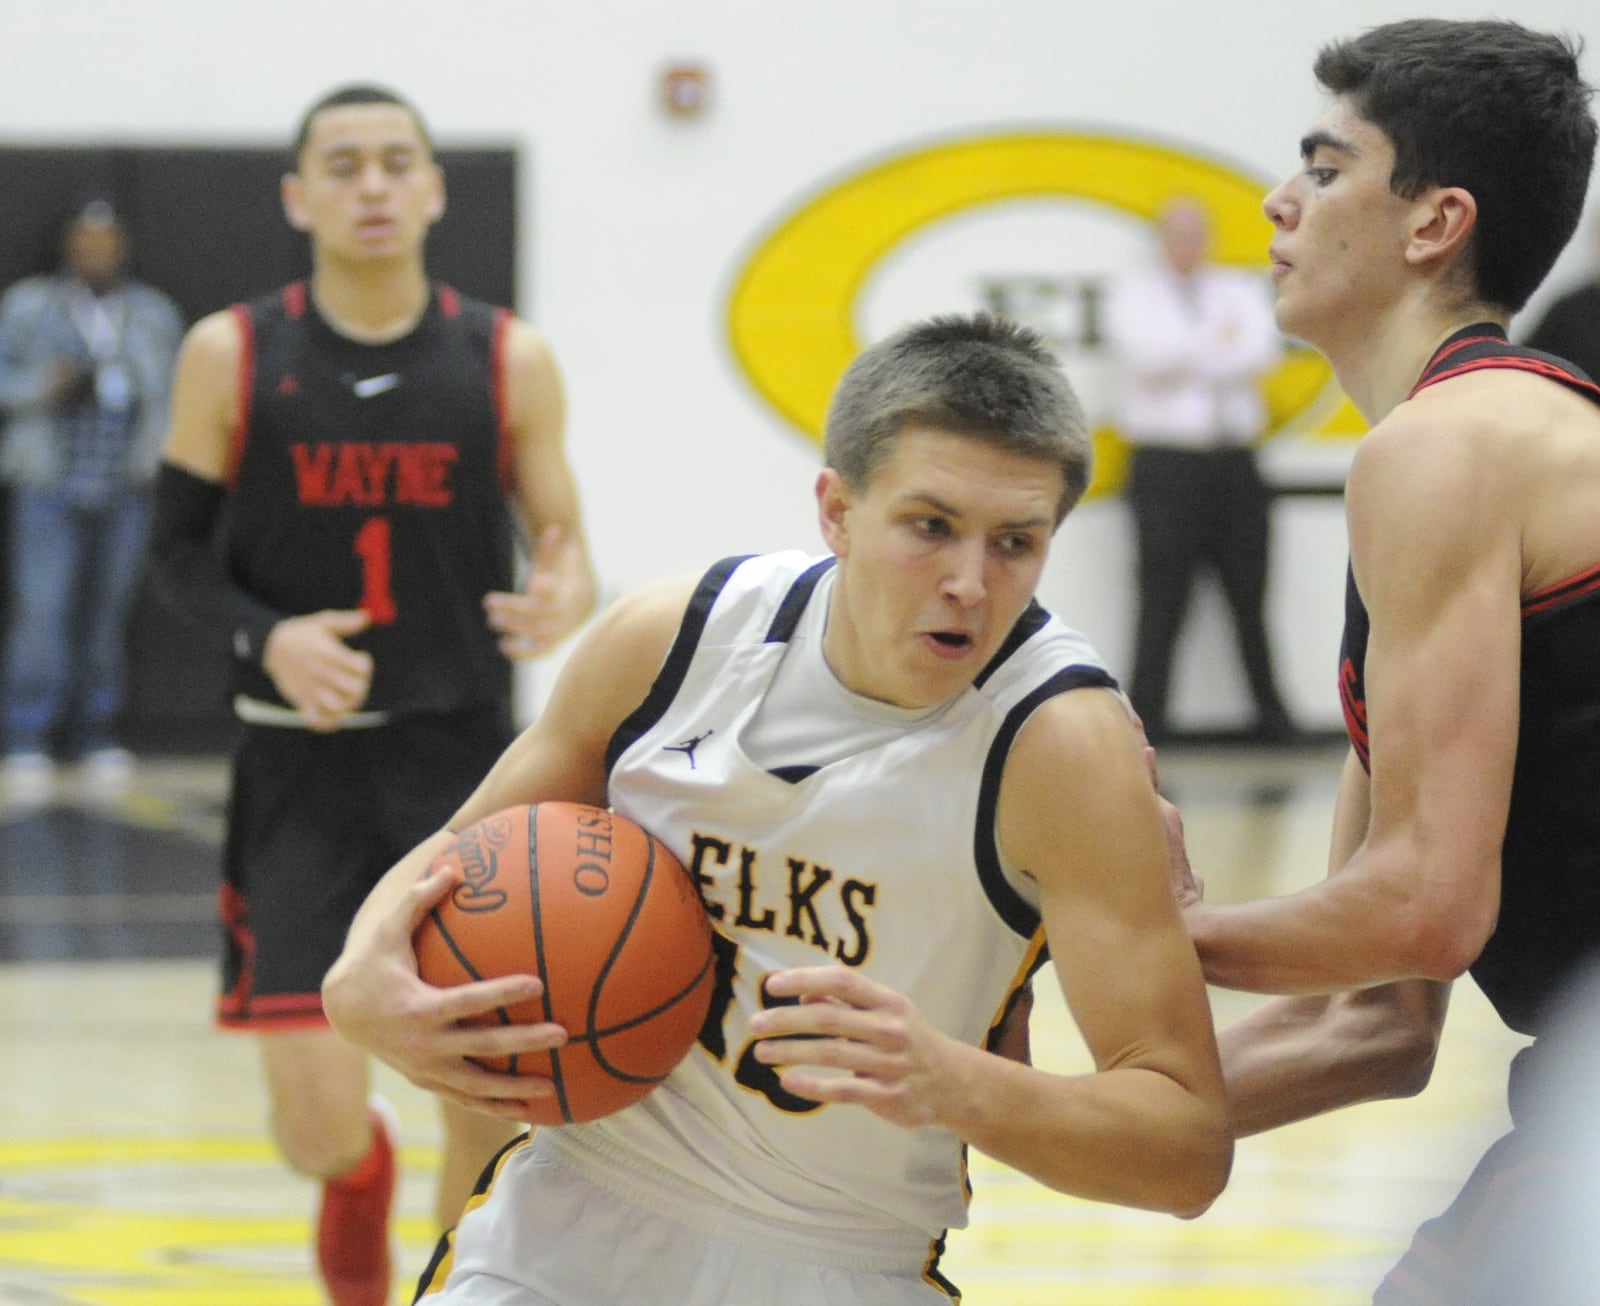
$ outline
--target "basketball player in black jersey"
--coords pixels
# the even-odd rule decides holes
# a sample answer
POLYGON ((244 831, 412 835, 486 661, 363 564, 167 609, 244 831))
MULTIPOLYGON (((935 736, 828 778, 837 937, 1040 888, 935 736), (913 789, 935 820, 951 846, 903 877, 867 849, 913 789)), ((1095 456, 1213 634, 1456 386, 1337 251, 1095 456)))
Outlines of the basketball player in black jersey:
POLYGON ((1328 879, 1291 896, 1238 905, 1206 905, 1180 863, 1178 891, 1210 980, 1224 986, 1285 995, 1220 1034, 1236 1133, 1250 1133, 1356 1101, 1417 1093, 1430 1075, 1451 981, 1469 971, 1508 1026, 1538 1040, 1517 1058, 1510 1087, 1514 1131, 1492 1148, 1447 1214, 1423 1227, 1375 1302, 1537 1306, 1576 1300, 1543 1283, 1536 1233, 1559 1222, 1551 1174, 1573 1161, 1570 1148, 1549 1136, 1528 1092, 1561 1049, 1548 1035, 1563 986, 1600 942, 1600 388, 1560 360, 1507 345, 1504 330, 1570 239, 1584 203, 1597 133, 1572 42, 1507 23, 1419 20, 1387 25, 1321 50, 1314 70, 1332 102, 1300 144, 1304 167, 1266 198, 1279 325, 1321 350, 1372 428, 1354 456, 1346 490, 1351 564, 1340 685, 1352 745, 1336 809, 1328 879))
MULTIPOLYGON (((161 590, 231 650, 236 711, 245 724, 235 762, 221 906, 227 939, 219 1024, 259 1034, 275 1139, 292 1168, 324 1181, 317 1236, 320 1270, 335 1306, 384 1306, 389 1292, 388 1214, 394 1187, 393 1141, 384 1120, 368 1108, 368 1059, 327 1027, 318 992, 357 906, 392 861, 448 818, 511 737, 509 659, 543 654, 589 616, 596 594, 564 445, 561 379, 546 344, 527 324, 428 279, 423 240, 445 206, 444 182, 416 109, 382 88, 354 86, 327 95, 306 113, 282 195, 289 221, 312 238, 311 280, 206 318, 191 330, 177 368, 173 420, 159 486, 153 563, 161 590), (514 536, 519 527, 533 554, 526 584, 513 583, 514 536)), ((452 1225, 483 1163, 509 1136, 505 1124, 447 1103, 438 1218, 452 1225)))

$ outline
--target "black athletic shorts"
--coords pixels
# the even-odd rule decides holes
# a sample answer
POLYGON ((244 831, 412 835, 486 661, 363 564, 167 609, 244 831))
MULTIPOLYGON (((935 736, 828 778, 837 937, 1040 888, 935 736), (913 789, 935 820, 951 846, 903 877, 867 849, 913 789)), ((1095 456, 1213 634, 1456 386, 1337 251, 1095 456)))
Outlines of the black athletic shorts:
POLYGON ((509 714, 497 708, 451 714, 411 716, 378 726, 323 733, 289 727, 247 725, 235 754, 220 903, 225 940, 217 1021, 223 1026, 261 1031, 322 1025, 321 981, 341 950, 353 916, 374 885, 397 860, 445 823, 485 775, 513 736, 509 714))

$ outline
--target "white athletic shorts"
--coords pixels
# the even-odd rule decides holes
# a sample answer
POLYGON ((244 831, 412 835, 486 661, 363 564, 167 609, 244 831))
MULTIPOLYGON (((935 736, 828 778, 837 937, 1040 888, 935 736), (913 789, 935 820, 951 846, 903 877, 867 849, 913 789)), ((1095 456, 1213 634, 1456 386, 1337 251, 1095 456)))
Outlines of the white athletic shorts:
POLYGON ((681 1191, 669 1205, 657 1187, 560 1146, 559 1129, 540 1130, 504 1157, 487 1196, 470 1206, 454 1233, 452 1249, 417 1298, 418 1306, 949 1306, 960 1299, 953 1287, 926 1266, 929 1247, 903 1243, 892 1250, 842 1232, 760 1221, 739 1210, 681 1191))

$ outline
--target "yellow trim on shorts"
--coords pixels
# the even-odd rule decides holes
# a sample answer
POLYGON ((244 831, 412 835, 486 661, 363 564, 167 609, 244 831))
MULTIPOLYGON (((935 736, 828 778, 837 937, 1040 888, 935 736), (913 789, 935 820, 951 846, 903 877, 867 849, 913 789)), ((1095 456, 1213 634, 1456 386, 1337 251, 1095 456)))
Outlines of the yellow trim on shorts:
MULTIPOLYGON (((453 1266, 455 1249, 455 1229, 451 1228, 441 1236, 431 1260, 420 1276, 415 1302, 442 1292, 453 1266)), ((477 1182, 462 1211, 462 1218, 485 1203, 488 1199, 495 1183, 512 1155, 530 1145, 536 1129, 530 1128, 528 1132, 510 1141, 487 1165, 477 1182)))

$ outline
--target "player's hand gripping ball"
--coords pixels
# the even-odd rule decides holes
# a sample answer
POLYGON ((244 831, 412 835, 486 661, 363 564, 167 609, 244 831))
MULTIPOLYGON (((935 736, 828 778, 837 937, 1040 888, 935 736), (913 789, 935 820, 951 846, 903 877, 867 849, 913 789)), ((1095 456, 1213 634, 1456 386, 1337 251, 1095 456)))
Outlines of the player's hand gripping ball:
POLYGON ((515 973, 538 973, 545 985, 543 997, 477 1017, 480 1023, 559 1023, 569 1032, 568 1044, 549 1052, 482 1061, 492 1069, 545 1075, 554 1082, 555 1096, 539 1101, 531 1124, 558 1124, 594 1120, 639 1100, 661 1082, 693 1046, 707 1013, 713 980, 712 933, 702 901, 685 868, 664 845, 633 821, 612 811, 573 803, 549 802, 497 812, 465 829, 435 863, 454 861, 461 869, 461 883, 424 919, 414 938, 419 974, 440 988, 515 973))

